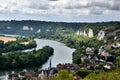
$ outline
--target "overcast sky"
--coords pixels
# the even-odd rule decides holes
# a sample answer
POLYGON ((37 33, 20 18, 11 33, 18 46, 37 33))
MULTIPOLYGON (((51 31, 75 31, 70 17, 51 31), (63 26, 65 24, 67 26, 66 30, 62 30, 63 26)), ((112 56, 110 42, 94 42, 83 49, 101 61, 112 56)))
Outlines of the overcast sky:
POLYGON ((52 21, 56 21, 71 22, 90 22, 107 21, 120 21, 120 0, 0 0, 0 20, 30 20, 28 19, 33 20, 52 21))

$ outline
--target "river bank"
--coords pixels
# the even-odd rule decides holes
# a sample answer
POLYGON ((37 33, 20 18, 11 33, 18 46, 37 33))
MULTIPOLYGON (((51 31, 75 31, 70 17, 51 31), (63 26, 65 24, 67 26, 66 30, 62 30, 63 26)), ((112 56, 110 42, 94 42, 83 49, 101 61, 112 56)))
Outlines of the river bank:
MULTIPOLYGON (((51 58, 51 65, 52 67, 56 67, 57 64, 62 63, 60 64, 67 63, 72 63, 72 54, 75 50, 75 49, 67 47, 66 45, 57 41, 52 40, 42 39, 35 38, 35 40, 37 44, 36 50, 41 49, 43 47, 48 45, 49 46, 54 48, 54 54, 53 52, 54 55, 49 58, 46 63, 42 65, 42 69, 45 69, 49 67, 49 64, 51 58)), ((4 72, 4 71, 1 72, 5 73, 0 75, 1 77, 6 75, 7 71, 4 72)), ((11 70, 10 72, 14 71, 15 70, 11 70)), ((36 68, 38 69, 41 67, 36 68)))

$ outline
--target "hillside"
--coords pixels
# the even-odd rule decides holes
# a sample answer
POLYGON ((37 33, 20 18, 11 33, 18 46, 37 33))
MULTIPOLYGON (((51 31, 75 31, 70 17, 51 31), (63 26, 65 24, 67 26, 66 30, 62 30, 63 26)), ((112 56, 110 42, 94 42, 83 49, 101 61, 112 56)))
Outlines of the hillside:
POLYGON ((114 35, 118 35, 119 37, 120 33, 120 22, 109 22, 93 23, 73 23, 57 22, 53 22, 37 21, 28 20, 24 21, 25 20, 21 21, 0 21, 0 33, 12 34, 27 35, 31 35, 31 34, 38 37, 39 34, 39 37, 57 36, 56 33, 60 33, 59 32, 61 29, 62 33, 60 32, 62 34, 70 34, 68 33, 72 34, 76 32, 77 30, 82 29, 89 29, 89 28, 93 29, 95 35, 97 35, 100 30, 105 30, 106 32, 107 34, 108 32, 107 36, 108 38, 112 38, 114 35))

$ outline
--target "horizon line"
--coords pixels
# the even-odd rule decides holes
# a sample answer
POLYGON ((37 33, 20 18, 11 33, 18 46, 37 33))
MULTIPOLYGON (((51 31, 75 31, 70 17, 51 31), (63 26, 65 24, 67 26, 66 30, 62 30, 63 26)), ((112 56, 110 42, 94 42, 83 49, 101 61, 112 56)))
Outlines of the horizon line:
POLYGON ((97 22, 93 21, 85 21, 87 22, 83 21, 84 22, 80 21, 72 21, 74 22, 70 21, 59 21, 47 20, 41 20, 29 19, 20 19, 22 20, 16 19, 12 19, 10 20, 0 20, 1 21, 38 21, 45 22, 49 22, 62 23, 98 23, 111 22, 120 22, 120 20, 114 20, 102 21, 95 21, 97 22))

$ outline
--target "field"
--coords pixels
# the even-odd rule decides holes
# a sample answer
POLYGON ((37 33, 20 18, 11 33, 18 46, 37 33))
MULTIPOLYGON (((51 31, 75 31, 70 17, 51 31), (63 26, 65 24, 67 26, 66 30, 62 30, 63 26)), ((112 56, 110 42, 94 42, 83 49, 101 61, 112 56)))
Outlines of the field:
POLYGON ((0 40, 4 41, 4 43, 7 43, 9 41, 16 41, 16 38, 3 36, 0 36, 0 40))

